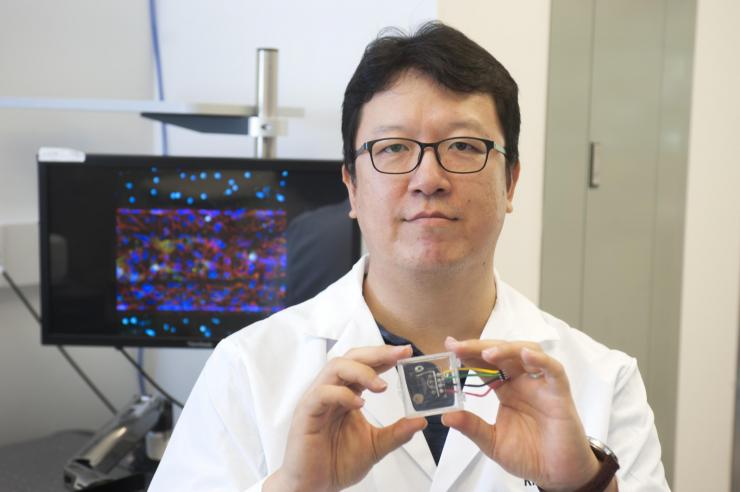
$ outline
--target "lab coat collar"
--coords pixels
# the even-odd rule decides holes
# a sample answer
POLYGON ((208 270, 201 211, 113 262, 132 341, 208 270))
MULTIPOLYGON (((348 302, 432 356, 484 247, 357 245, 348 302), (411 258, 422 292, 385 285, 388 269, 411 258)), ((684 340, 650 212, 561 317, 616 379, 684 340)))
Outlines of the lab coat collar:
MULTIPOLYGON (((368 263, 368 257, 364 256, 347 275, 330 287, 316 299, 315 307, 321 310, 324 323, 307 327, 313 335, 325 337, 331 347, 327 355, 329 359, 343 355, 352 348, 364 346, 380 346, 384 343, 373 317, 362 296, 362 286, 368 263)), ((534 304, 505 283, 495 274, 497 293, 496 303, 481 335, 481 339, 520 340, 541 343, 559 338, 555 329, 546 322, 543 314, 534 304)), ((448 490, 475 458, 486 459, 476 445, 466 437, 454 430, 450 429, 438 467, 434 461, 422 432, 418 433, 402 447, 433 482, 432 490, 448 490)), ((404 416, 399 377, 394 368, 380 376, 389 384, 383 393, 364 392, 363 396, 366 401, 363 411, 371 424, 382 426, 389 426, 404 416)), ((482 398, 467 396, 465 409, 480 416, 489 423, 494 423, 499 404, 496 394, 492 393, 482 398)))
POLYGON ((489 339, 515 341, 528 341, 539 343, 560 339, 555 327, 546 322, 545 315, 534 303, 500 279, 498 272, 494 271, 497 295, 495 305, 481 334, 481 339, 489 339))
MULTIPOLYGON (((498 272, 494 271, 494 276, 497 288, 497 299, 493 310, 481 334, 481 339, 515 340, 530 341, 539 343, 560 338, 555 329, 545 321, 543 313, 528 299, 500 279, 498 272)), ((369 265, 369 258, 366 254, 353 267, 351 271, 316 297, 312 307, 320 313, 321 323, 308 324, 303 327, 309 334, 335 341, 341 339, 351 320, 366 316, 372 317, 362 295, 363 281, 369 265)), ((383 342, 378 333, 379 344, 383 342)))

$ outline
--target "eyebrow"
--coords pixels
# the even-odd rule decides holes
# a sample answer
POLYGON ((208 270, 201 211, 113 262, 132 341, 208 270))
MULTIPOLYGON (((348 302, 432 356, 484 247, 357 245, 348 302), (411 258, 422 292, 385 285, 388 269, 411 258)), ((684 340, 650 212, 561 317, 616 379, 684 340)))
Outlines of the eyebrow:
MULTIPOLYGON (((476 119, 467 119, 465 120, 459 120, 448 123, 444 126, 447 131, 462 130, 471 130, 482 133, 487 133, 482 125, 476 119)), ((376 127, 372 130, 373 135, 382 135, 395 132, 402 132, 407 130, 407 126, 400 125, 383 125, 376 127)))

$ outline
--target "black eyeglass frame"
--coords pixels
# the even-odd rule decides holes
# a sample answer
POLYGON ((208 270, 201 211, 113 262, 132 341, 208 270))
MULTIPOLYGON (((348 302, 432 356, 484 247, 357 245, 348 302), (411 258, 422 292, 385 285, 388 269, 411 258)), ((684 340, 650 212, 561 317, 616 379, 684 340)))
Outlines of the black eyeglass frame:
POLYGON ((433 148, 437 162, 445 171, 456 174, 470 174, 482 171, 485 167, 491 150, 495 150, 506 157, 506 149, 492 140, 478 137, 461 136, 444 139, 436 142, 428 143, 422 142, 414 139, 398 137, 387 137, 368 141, 362 144, 360 148, 355 151, 355 158, 365 152, 369 153, 372 166, 378 172, 384 174, 398 175, 411 173, 419 167, 423 158, 425 149, 429 147, 433 148), (375 144, 387 140, 399 140, 413 142, 419 146, 420 150, 417 163, 410 170, 401 172, 392 172, 382 171, 375 165, 372 154, 372 148, 375 144), (461 139, 470 139, 482 142, 486 147, 486 157, 482 165, 479 169, 472 171, 456 171, 448 169, 442 162, 439 152, 439 146, 446 142, 461 139))

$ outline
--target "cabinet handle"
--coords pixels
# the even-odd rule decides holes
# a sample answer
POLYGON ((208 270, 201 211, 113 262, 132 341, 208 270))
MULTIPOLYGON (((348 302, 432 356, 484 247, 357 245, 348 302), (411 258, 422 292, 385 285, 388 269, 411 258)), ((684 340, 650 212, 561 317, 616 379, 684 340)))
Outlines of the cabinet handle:
POLYGON ((601 155, 603 147, 602 143, 592 142, 590 143, 589 166, 589 188, 598 188, 601 183, 601 155))

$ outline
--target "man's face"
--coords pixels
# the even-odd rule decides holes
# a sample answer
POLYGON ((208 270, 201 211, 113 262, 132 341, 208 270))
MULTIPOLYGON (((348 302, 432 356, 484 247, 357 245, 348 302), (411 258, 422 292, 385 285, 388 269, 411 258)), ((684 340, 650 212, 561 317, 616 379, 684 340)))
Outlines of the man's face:
MULTIPOLYGON (((494 249, 507 212, 512 211, 512 200, 519 169, 518 163, 512 171, 511 182, 507 190, 504 156, 492 149, 483 171, 470 174, 452 174, 441 168, 432 149, 427 147, 419 167, 411 173, 398 175, 381 174, 374 169, 368 152, 361 153, 356 160, 356 179, 353 184, 347 171, 343 170, 343 178, 348 189, 353 213, 358 219, 373 265, 422 271, 430 271, 474 265, 491 265, 494 249)), ((410 71, 402 75, 388 90, 376 94, 362 109, 355 145, 356 150, 366 141, 389 137, 404 137, 426 142, 435 142, 449 137, 466 136, 486 138, 505 145, 492 96, 480 93, 467 94, 452 92, 417 72, 410 71)))

